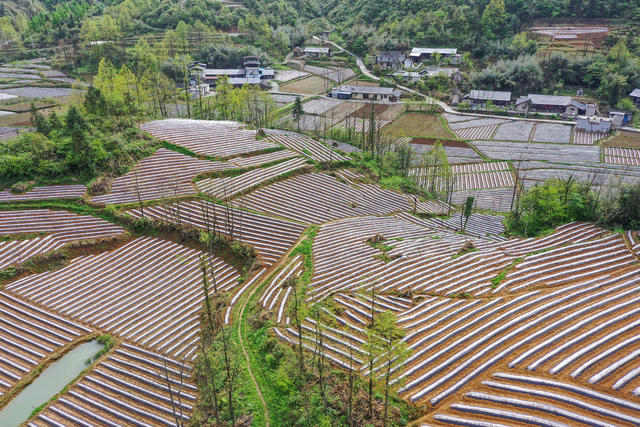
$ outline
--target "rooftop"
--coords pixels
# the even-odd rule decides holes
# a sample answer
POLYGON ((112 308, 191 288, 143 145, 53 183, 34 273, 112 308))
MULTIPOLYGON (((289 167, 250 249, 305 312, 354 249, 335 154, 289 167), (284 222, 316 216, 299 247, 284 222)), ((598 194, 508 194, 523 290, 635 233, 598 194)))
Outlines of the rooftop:
POLYGON ((548 95, 538 94, 529 94, 528 96, 519 98, 517 103, 520 103, 524 101, 530 100, 533 104, 538 105, 543 105, 566 106, 570 105, 573 101, 571 97, 567 96, 548 95))
POLYGON ((398 96, 401 92, 394 88, 386 87, 364 86, 357 86, 343 85, 338 88, 338 91, 343 92, 349 92, 377 94, 395 95, 398 96))
POLYGON ((331 48, 325 47, 320 47, 308 46, 310 47, 305 47, 303 51, 305 53, 329 53, 330 49, 331 48))
POLYGON ((423 54, 428 54, 430 55, 434 53, 438 53, 442 55, 453 55, 457 53, 457 48, 413 48, 409 56, 420 56, 423 54))
POLYGON ((490 100, 495 101, 509 102, 511 99, 511 92, 501 91, 472 90, 471 90, 467 97, 471 99, 483 100, 486 101, 490 100))
POLYGON ((640 97, 640 89, 637 88, 633 90, 629 95, 629 96, 636 97, 640 97))

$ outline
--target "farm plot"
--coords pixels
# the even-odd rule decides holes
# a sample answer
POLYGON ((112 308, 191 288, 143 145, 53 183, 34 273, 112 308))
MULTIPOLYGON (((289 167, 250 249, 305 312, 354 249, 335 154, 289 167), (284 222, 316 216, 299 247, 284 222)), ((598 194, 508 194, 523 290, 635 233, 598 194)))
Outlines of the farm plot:
MULTIPOLYGON (((450 164, 463 164, 475 162, 482 162, 483 160, 478 154, 478 153, 465 143, 460 141, 460 143, 467 146, 452 146, 446 141, 440 141, 444 144, 444 149, 447 155, 448 160, 450 164)), ((410 147, 419 155, 430 151, 433 147, 430 145, 410 143, 410 147)), ((419 157, 414 160, 414 166, 421 166, 422 161, 419 157)))
POLYGON ((278 108, 296 101, 297 96, 284 94, 275 93, 271 92, 273 93, 270 93, 271 98, 278 106, 278 108))
POLYGON ((574 144, 583 145, 592 145, 597 144, 598 141, 608 138, 609 134, 602 133, 598 132, 587 132, 579 130, 574 130, 574 144))
POLYGON ((549 250, 543 253, 526 256, 507 273, 504 280, 491 292, 495 294, 505 290, 509 292, 515 292, 534 287, 566 285, 583 278, 603 274, 615 274, 638 262, 633 253, 626 247, 623 237, 617 235, 605 235, 596 239, 549 250))
POLYGON ((316 99, 303 103, 303 109, 305 114, 320 115, 331 109, 344 102, 341 100, 325 98, 316 99))
POLYGON ((442 116, 447 122, 451 123, 464 122, 478 119, 478 117, 476 116, 470 116, 454 114, 447 113, 443 113, 442 116))
POLYGON ((303 69, 305 71, 322 77, 333 81, 339 83, 351 79, 356 76, 352 69, 340 67, 320 67, 308 65, 305 65, 303 69))
MULTIPOLYGON (((335 127, 346 129, 350 129, 354 132, 369 132, 371 125, 371 120, 355 117, 348 116, 342 122, 338 123, 335 127)), ((376 132, 382 129, 390 123, 390 121, 374 119, 373 125, 376 132)))
POLYGON ((640 166, 640 149, 615 148, 613 147, 604 147, 604 154, 605 162, 607 163, 630 166, 640 166))
MULTIPOLYGON (((488 163, 456 164, 451 167, 452 179, 450 183, 454 191, 465 190, 471 190, 487 188, 494 188, 513 187, 514 183, 513 177, 506 162, 492 162, 488 163)), ((418 184, 429 189, 433 184, 438 191, 446 190, 447 185, 447 178, 440 175, 431 168, 416 168, 409 171, 409 175, 414 177, 418 184), (436 176, 432 175, 436 172, 436 176)))
POLYGON ((264 139, 258 140, 256 131, 244 129, 242 124, 235 122, 196 120, 180 119, 167 119, 145 123, 139 127, 157 138, 185 148, 199 155, 225 158, 258 151, 277 148, 278 145, 264 139))
POLYGON ((0 268, 5 268, 12 265, 22 263, 30 258, 61 248, 67 243, 75 241, 99 239, 117 236, 125 232, 122 228, 95 217, 78 215, 62 211, 36 210, 30 211, 10 211, 0 212, 0 235, 8 236, 13 235, 50 234, 46 236, 33 237, 23 240, 12 240, 0 242, 0 268))
POLYGON ((476 128, 491 126, 497 126, 502 124, 511 122, 511 120, 504 119, 482 118, 476 118, 475 120, 459 122, 449 124, 449 126, 452 130, 456 131, 465 129, 476 128))
POLYGON ((503 223, 505 217, 493 215, 488 215, 473 213, 465 223, 466 218, 460 213, 456 213, 447 219, 434 218, 426 219, 425 223, 438 228, 443 228, 458 232, 464 230, 464 234, 496 240, 507 240, 499 235, 505 232, 505 227, 503 223))
POLYGON ((71 199, 82 198, 86 191, 86 187, 83 185, 61 185, 55 186, 34 187, 26 193, 16 194, 11 193, 10 190, 4 190, 0 191, 0 202, 10 202, 32 200, 63 199, 71 199))
POLYGON ((24 235, 40 233, 49 235, 57 242, 65 243, 73 241, 90 240, 117 236, 126 232, 123 228, 96 217, 63 211, 56 211, 45 209, 37 210, 0 211, 0 236, 8 236, 18 234, 24 235))
POLYGON ((265 164, 283 160, 298 156, 299 154, 289 150, 285 149, 274 152, 248 157, 238 157, 229 159, 228 161, 239 168, 246 168, 253 167, 265 164))
POLYGON ((88 328, 25 302, 6 293, 0 291, 0 397, 6 393, 9 389, 48 358, 82 336, 92 332, 88 328))
MULTIPOLYGON (((163 221, 178 222, 182 224, 206 230, 208 225, 210 230, 215 233, 224 235, 248 243, 256 249, 262 261, 267 265, 272 265, 296 242, 304 229, 301 225, 256 214, 232 208, 227 209, 223 206, 200 200, 182 202, 164 206, 151 206, 143 208, 145 217, 163 221)), ((142 216, 139 209, 127 211, 129 215, 138 218, 142 216)))
MULTIPOLYGON (((361 185, 358 189, 343 183, 328 175, 320 173, 314 173, 294 177, 259 189, 234 201, 235 206, 243 206, 258 212, 262 212, 307 224, 317 224, 341 218, 363 215, 387 215, 394 212, 412 209, 412 204, 406 196, 371 185, 361 185)), ((441 206, 438 213, 445 209, 441 206)))
POLYGON ((577 382, 559 381, 538 376, 516 374, 507 372, 496 372, 478 385, 473 391, 465 393, 463 399, 450 405, 448 409, 443 409, 433 416, 437 425, 483 425, 500 425, 517 423, 521 424, 550 425, 619 425, 638 425, 640 421, 640 406, 630 400, 618 398, 611 395, 590 389, 577 382))
POLYGON ((199 191, 214 198, 223 199, 230 199, 238 195, 278 177, 310 166, 305 159, 297 158, 266 168, 260 168, 249 171, 233 177, 215 178, 208 178, 197 182, 196 186, 199 191))
POLYGON ((298 125, 301 131, 309 131, 322 132, 331 128, 338 123, 338 118, 333 119, 326 117, 315 115, 304 114, 299 118, 299 122, 295 121, 292 114, 289 114, 279 119, 278 124, 283 127, 298 129, 298 125))
POLYGON ((21 97, 36 99, 47 98, 55 98, 78 94, 80 91, 75 89, 65 88, 30 87, 22 87, 20 88, 3 89, 2 93, 10 94, 21 97))
POLYGON ((321 77, 317 75, 312 75, 301 79, 293 81, 280 86, 280 90, 283 92, 293 94, 298 94, 315 95, 328 92, 334 84, 326 78, 321 77))
POLYGON ((233 165, 229 163, 200 160, 165 149, 159 149, 153 155, 142 160, 136 164, 132 171, 114 180, 109 194, 92 197, 90 202, 98 204, 119 204, 170 198, 181 196, 195 195, 196 192, 191 180, 200 173, 233 169, 233 165))
POLYGON ((362 107, 362 103, 358 102, 348 101, 343 101, 324 113, 324 117, 332 117, 337 122, 344 120, 348 116, 362 107))
POLYGON ((492 159, 511 160, 528 160, 547 161, 561 163, 598 163, 600 158, 599 147, 595 146, 559 145, 554 144, 505 142, 493 141, 489 142, 481 141, 474 141, 473 145, 481 151, 488 157, 492 159))
MULTIPOLYGON (((4 286, 7 291, 83 323, 97 327, 149 349, 186 360, 195 358, 200 335, 200 313, 202 302, 202 274, 200 269, 201 253, 193 249, 157 238, 141 237, 113 251, 74 259, 72 263, 59 270, 28 276, 4 286)), ((228 291, 238 286, 239 273, 219 258, 205 256, 204 261, 208 267, 208 274, 215 276, 218 291, 228 291)))
POLYGON ((533 142, 543 142, 569 144, 571 141, 571 137, 572 127, 567 125, 546 123, 537 123, 534 132, 532 139, 533 142))
POLYGON ((454 258, 469 238, 464 236, 445 232, 436 233, 435 227, 428 228, 431 224, 412 219, 404 220, 408 215, 401 215, 397 217, 383 218, 370 217, 347 219, 321 227, 315 240, 313 248, 314 264, 314 275, 307 292, 309 299, 316 300, 323 298, 334 292, 359 292, 366 294, 373 289, 379 294, 411 292, 416 293, 435 293, 447 295, 483 287, 488 289, 490 279, 510 263, 507 257, 492 249, 482 252, 470 253, 454 258), (381 250, 377 244, 387 247, 388 263, 381 259, 381 250))
POLYGON ((191 375, 192 367, 182 361, 169 358, 123 342, 119 347, 68 390, 30 421, 29 426, 96 425, 126 425, 167 426, 176 424, 176 415, 184 423, 188 423, 198 392, 191 375))
POLYGON ((510 121, 512 122, 505 123, 500 126, 493 137, 494 140, 501 141, 499 140, 508 141, 521 141, 525 142, 530 140, 531 134, 534 128, 535 124, 534 122, 522 121, 510 121))
POLYGON ((438 115, 416 112, 407 112, 399 117, 396 121, 387 127, 384 131, 397 136, 424 137, 435 138, 448 140, 455 139, 454 135, 449 131, 438 115))
POLYGON ((289 149, 294 150, 311 159, 318 162, 339 161, 348 161, 349 159, 332 150, 323 144, 308 137, 297 133, 275 130, 267 130, 268 139, 274 142, 282 145, 289 149))
POLYGON ((498 125, 489 125, 487 126, 465 128, 463 129, 454 130, 457 136, 464 140, 489 140, 494 133, 498 125))
POLYGON ((498 189, 489 189, 462 191, 455 191, 452 193, 451 202, 456 205, 463 205, 468 197, 474 197, 474 206, 478 208, 499 212, 509 212, 511 208, 511 204, 514 199, 513 188, 500 188, 498 189))
POLYGON ((308 75, 309 73, 299 70, 291 69, 289 70, 277 70, 276 73, 275 79, 280 82, 287 82, 299 78, 303 77, 308 75))

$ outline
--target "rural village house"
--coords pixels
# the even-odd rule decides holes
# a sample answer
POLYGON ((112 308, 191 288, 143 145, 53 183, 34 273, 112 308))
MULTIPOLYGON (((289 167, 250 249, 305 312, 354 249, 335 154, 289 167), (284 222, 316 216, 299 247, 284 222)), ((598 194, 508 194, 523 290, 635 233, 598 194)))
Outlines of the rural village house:
POLYGON ((375 58, 375 62, 382 69, 388 70, 393 69, 393 70, 401 68, 403 64, 406 59, 406 55, 399 51, 387 51, 385 52, 380 52, 375 58))
POLYGON ((613 126, 617 127, 624 126, 631 122, 633 116, 633 112, 624 110, 611 109, 609 112, 609 116, 613 121, 613 126))
POLYGON ((246 56, 243 61, 244 68, 238 69, 208 69, 201 63, 194 63, 190 68, 191 77, 190 82, 190 86, 196 86, 198 83, 196 75, 200 75, 200 84, 207 84, 211 87, 215 87, 219 78, 225 76, 229 78, 229 84, 233 86, 240 87, 246 84, 253 85, 267 85, 268 81, 275 77, 275 71, 270 68, 262 68, 259 57, 250 56, 246 56))
POLYGON ((511 92, 503 91, 472 90, 471 89, 470 93, 464 96, 464 100, 466 100, 472 105, 478 106, 482 106, 486 105, 488 101, 491 101, 494 105, 499 106, 508 106, 511 102, 511 92))
POLYGON ((460 63, 461 56, 457 54, 457 48, 413 48, 410 54, 409 53, 409 58, 414 64, 422 62, 422 61, 432 59, 433 55, 437 53, 442 57, 446 58, 450 58, 451 64, 456 64, 460 63))
POLYGON ((518 98, 516 102, 516 111, 520 113, 533 112, 538 112, 559 114, 563 114, 574 117, 580 115, 585 115, 592 116, 595 112, 595 106, 591 106, 574 100, 568 96, 545 95, 539 94, 529 94, 529 95, 518 98))
POLYGON ((463 76, 461 72, 460 72, 458 68, 438 67, 428 67, 419 73, 423 75, 423 76, 428 77, 434 77, 438 75, 443 74, 450 78, 453 82, 459 83, 463 80, 463 76))
POLYGON ((613 120, 609 118, 605 118, 596 116, 589 117, 585 116, 578 116, 577 121, 576 130, 579 130, 587 132, 608 133, 611 132, 613 125, 613 120))
POLYGON ((386 87, 356 86, 342 85, 340 87, 334 88, 330 94, 331 97, 339 99, 358 99, 362 100, 385 101, 395 102, 401 97, 401 91, 397 89, 386 87))
POLYGON ((303 49, 302 54, 307 58, 327 58, 332 56, 332 50, 328 47, 308 46, 303 49))
POLYGON ((629 96, 634 103, 635 106, 638 107, 640 106, 640 89, 636 88, 629 94, 629 96))

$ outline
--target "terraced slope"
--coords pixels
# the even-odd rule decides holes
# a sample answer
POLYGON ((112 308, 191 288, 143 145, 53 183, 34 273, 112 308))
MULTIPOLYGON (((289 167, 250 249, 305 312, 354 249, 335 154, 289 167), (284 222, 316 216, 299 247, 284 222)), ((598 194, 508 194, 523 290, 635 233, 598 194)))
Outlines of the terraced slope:
MULTIPOLYGON (((251 245, 257 250, 260 257, 265 265, 272 265, 297 241, 304 227, 299 224, 267 217, 236 209, 214 204, 206 201, 196 200, 197 201, 182 202, 164 206, 152 206, 144 208, 145 217, 165 221, 177 222, 202 229, 209 229, 214 232, 238 239, 251 245)), ((138 219, 141 215, 139 208, 126 212, 138 219)))
POLYGON ((82 336, 91 333, 90 329, 3 292, 0 292, 0 396, 48 358, 82 336))
POLYGON ((166 357, 129 344, 123 343, 78 382, 31 421, 29 426, 107 425, 166 426, 176 425, 176 418, 184 423, 189 421, 197 393, 191 377, 191 366, 182 361, 166 357))
POLYGON ((246 129, 245 125, 236 122, 178 119, 166 119, 145 123, 139 127, 157 138, 185 148, 199 155, 226 158, 258 151, 279 148, 278 144, 262 139, 257 139, 257 131, 246 129))
POLYGON ((220 171, 235 168, 231 163, 200 160, 165 149, 159 149, 153 155, 142 160, 136 164, 132 171, 114 180, 109 194, 91 197, 91 202, 99 205, 113 204, 136 203, 140 201, 145 201, 192 195, 196 194, 192 181, 194 177, 201 173, 215 171, 220 171))
MULTIPOLYGON (((194 356, 200 337, 200 311, 202 303, 202 274, 200 268, 200 253, 193 249, 167 241, 150 237, 141 237, 113 251, 74 259, 72 263, 60 270, 32 275, 5 285, 6 290, 75 320, 101 329, 155 351, 160 351, 170 356, 191 360, 194 356)), ((239 272, 216 257, 207 257, 205 262, 214 273, 217 290, 225 291, 238 286, 239 272)))

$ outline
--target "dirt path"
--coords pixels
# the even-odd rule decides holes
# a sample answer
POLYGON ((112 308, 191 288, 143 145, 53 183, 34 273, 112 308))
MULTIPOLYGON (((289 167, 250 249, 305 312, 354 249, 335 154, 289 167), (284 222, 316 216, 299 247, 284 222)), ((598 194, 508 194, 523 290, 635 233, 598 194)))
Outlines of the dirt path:
POLYGON ((243 328, 243 322, 244 312, 249 301, 259 288, 261 282, 258 279, 249 292, 242 300, 238 308, 235 319, 237 319, 238 335, 239 340, 246 362, 247 369, 254 385, 258 393, 263 409, 266 423, 266 427, 269 427, 270 423, 269 424, 270 417, 267 405, 265 401, 260 387, 252 371, 250 359, 247 350, 242 332, 243 328))

